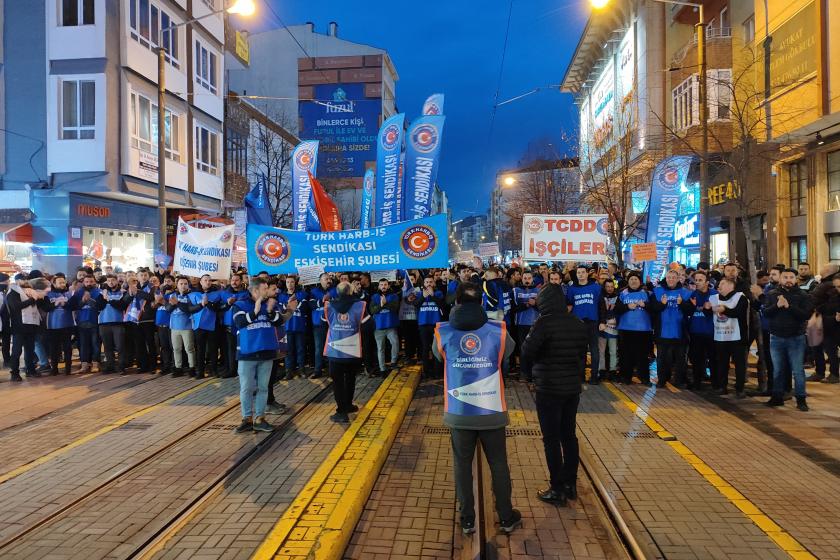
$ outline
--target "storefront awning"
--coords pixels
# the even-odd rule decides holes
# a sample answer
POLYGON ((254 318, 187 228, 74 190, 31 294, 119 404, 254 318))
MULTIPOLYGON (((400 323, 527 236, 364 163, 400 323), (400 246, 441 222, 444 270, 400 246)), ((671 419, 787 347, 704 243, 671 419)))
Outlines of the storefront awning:
POLYGON ((9 224, 0 224, 0 235, 8 242, 32 243, 32 227, 30 223, 11 223, 9 224))

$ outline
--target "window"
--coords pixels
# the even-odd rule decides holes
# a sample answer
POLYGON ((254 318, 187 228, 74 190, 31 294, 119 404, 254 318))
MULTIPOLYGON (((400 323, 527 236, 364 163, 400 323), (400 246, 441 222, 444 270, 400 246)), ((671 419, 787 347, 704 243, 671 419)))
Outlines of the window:
POLYGON ((196 82, 215 95, 217 92, 217 55, 206 48, 197 40, 195 43, 195 76, 196 82))
POLYGON ((753 43, 755 38, 755 18, 754 14, 753 14, 743 22, 742 26, 743 32, 743 39, 745 44, 749 45, 753 43))
POLYGON ((168 29, 178 23, 166 12, 155 5, 149 0, 129 0, 129 18, 130 34, 132 38, 148 49, 154 50, 160 45, 166 50, 165 59, 175 68, 180 68, 178 49, 178 28, 168 29))
POLYGON ((215 11, 216 9, 215 4, 215 0, 203 0, 203 2, 211 11, 215 11))
POLYGON ((720 12, 720 28, 723 33, 730 28, 730 24, 729 17, 728 7, 723 7, 720 12))
POLYGON ((69 26, 90 25, 94 25, 94 0, 60 0, 61 4, 61 26, 69 26))
POLYGON ((76 139, 95 139, 95 82, 91 80, 69 80, 61 82, 61 110, 62 126, 61 139, 69 140, 76 139))
POLYGON ((698 123, 697 106, 697 77, 692 75, 675 88, 672 95, 673 111, 673 125, 678 130, 685 129, 698 123))
POLYGON ((790 253, 791 267, 796 269, 801 262, 807 262, 807 237, 789 237, 790 247, 790 253))
MULTIPOLYGON (((158 105, 142 95, 132 92, 131 97, 131 146, 152 154, 158 154, 157 138, 158 130, 158 105)), ((181 117, 170 110, 165 108, 165 124, 164 137, 166 158, 177 162, 181 162, 180 149, 180 137, 179 133, 181 117)))
POLYGON ((829 153, 827 157, 828 195, 829 195, 828 206, 828 211, 840 210, 840 150, 829 153))
POLYGON ((840 264, 840 234, 828 234, 829 254, 829 260, 831 264, 840 264))
POLYGON ((709 109, 711 120, 729 119, 732 99, 731 80, 731 69, 714 69, 707 72, 707 85, 709 100, 709 109))
POLYGON ((247 176, 247 155, 248 145, 247 136, 233 129, 228 129, 226 136, 226 170, 241 176, 247 176))
POLYGON ((196 126, 195 131, 195 153, 196 167, 201 171, 218 176, 218 133, 210 130, 202 126, 196 126))
POLYGON ((806 199, 808 179, 808 170, 805 160, 791 164, 789 167, 789 180, 790 214, 791 217, 802 216, 806 214, 806 199))

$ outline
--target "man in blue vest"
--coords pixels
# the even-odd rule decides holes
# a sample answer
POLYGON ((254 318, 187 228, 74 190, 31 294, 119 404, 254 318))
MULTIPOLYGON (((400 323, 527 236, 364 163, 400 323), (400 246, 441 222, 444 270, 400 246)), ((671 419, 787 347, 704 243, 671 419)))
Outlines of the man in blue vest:
POLYGON ((75 322, 73 314, 73 307, 64 273, 58 273, 52 277, 52 289, 48 292, 44 302, 47 313, 47 330, 49 345, 51 368, 51 375, 58 375, 59 371, 58 364, 63 354, 64 360, 64 375, 70 375, 72 359, 72 336, 75 330, 75 322))
POLYGON ((318 378, 322 376, 324 367, 323 353, 326 336, 327 327, 323 320, 323 311, 325 303, 330 299, 331 280, 329 274, 325 272, 319 276, 319 284, 314 287, 310 290, 309 300, 309 305, 311 310, 313 338, 314 344, 314 370, 312 378, 318 378))
POLYGON ((213 376, 218 376, 218 355, 216 331, 217 309, 221 304, 221 296, 219 291, 213 286, 211 277, 207 273, 200 278, 200 289, 189 293, 190 309, 194 334, 195 356, 195 366, 194 377, 198 379, 204 378, 206 372, 213 376))
POLYGON ((436 288, 433 276, 427 276, 423 282, 422 292, 415 302, 418 307, 418 324, 420 343, 420 350, 424 376, 428 378, 442 376, 442 370, 437 361, 433 359, 434 333, 436 324, 442 320, 445 298, 443 293, 436 288))
POLYGON ((687 298, 692 294, 680 284, 678 271, 672 269, 667 272, 664 285, 657 286, 653 292, 653 296, 650 300, 650 312, 659 319, 656 326, 657 368, 657 386, 663 388, 672 378, 672 374, 675 370, 674 386, 684 388, 686 381, 686 370, 684 325, 685 317, 680 307, 687 298))
POLYGON ((566 290, 566 297, 569 303, 571 312, 577 317, 583 321, 588 337, 588 350, 590 354, 590 384, 599 384, 599 332, 598 328, 599 322, 599 303, 601 292, 601 285, 589 278, 589 269, 583 264, 577 266, 575 271, 576 281, 569 285, 566 290))
POLYGON ((482 305, 482 292, 478 285, 470 283, 459 284, 449 322, 439 323, 436 330, 435 357, 444 363, 444 424, 450 428, 453 453, 456 491, 460 507, 461 530, 467 535, 475 531, 475 520, 472 467, 476 444, 480 440, 490 467, 492 483, 501 530, 509 533, 522 524, 521 513, 512 507, 510 471, 507 461, 505 427, 509 422, 505 400, 501 366, 513 351, 514 342, 508 333, 503 322, 489 321, 482 305))
POLYGON ((229 285, 221 291, 219 312, 222 316, 221 321, 224 330, 223 349, 222 353, 224 362, 223 373, 222 377, 231 377, 236 376, 238 367, 236 357, 237 338, 233 322, 234 307, 235 303, 249 298, 249 293, 244 285, 242 273, 236 272, 231 275, 229 285))
POLYGON ((397 330, 399 319, 400 295, 392 291, 388 280, 384 278, 379 280, 379 291, 371 296, 371 304, 370 313, 374 317, 376 328, 374 335, 376 341, 380 374, 384 376, 389 371, 386 365, 386 352, 385 347, 386 339, 390 346, 390 366, 396 367, 399 349, 399 341, 397 330))
POLYGON ((240 433, 251 431, 271 432, 274 428, 264 419, 268 397, 268 389, 273 363, 277 356, 279 342, 275 328, 289 318, 297 307, 297 301, 293 299, 286 306, 285 314, 281 313, 276 299, 269 296, 269 285, 264 279, 257 277, 252 280, 250 288, 250 297, 246 300, 240 300, 235 303, 234 322, 237 329, 238 345, 238 369, 242 422, 235 432, 240 433))
POLYGON ((712 296, 717 295, 717 291, 710 288, 707 271, 698 270, 692 275, 695 288, 687 300, 683 300, 682 307, 684 313, 688 316, 689 348, 689 357, 692 368, 692 389, 701 390, 708 366, 712 380, 717 380, 716 367, 716 357, 714 353, 714 314, 710 300, 712 296))
MULTIPOLYGON (((533 273, 526 270, 521 276, 521 286, 513 287, 513 306, 518 338, 518 343, 520 350, 534 323, 539 316, 536 300, 540 290, 533 283, 533 273)), ((532 382, 532 369, 530 360, 520 355, 520 368, 523 379, 528 382, 532 382)))
POLYGON ((98 317, 99 311, 97 302, 100 294, 94 275, 87 274, 83 279, 82 286, 73 293, 70 304, 76 311, 76 317, 79 352, 79 357, 81 364, 80 374, 85 374, 90 372, 94 363, 98 372, 101 353, 100 339, 98 329, 98 317))
POLYGON ((126 293, 119 284, 117 276, 109 273, 106 277, 106 285, 101 291, 98 298, 99 314, 99 333, 103 343, 106 360, 105 373, 114 373, 116 369, 121 374, 125 374, 126 361, 125 346, 125 313, 129 303, 129 299, 126 293))
POLYGON ((357 412, 358 408, 352 401, 355 390, 355 379, 361 368, 363 356, 361 330, 363 323, 369 319, 365 312, 366 304, 353 293, 353 288, 349 282, 339 282, 336 288, 337 297, 325 303, 323 320, 327 325, 327 333, 325 345, 322 351, 328 362, 337 408, 336 413, 329 418, 334 422, 343 423, 349 422, 349 413, 357 412))
POLYGON ((287 343, 286 366, 285 380, 292 380, 299 372, 303 373, 305 362, 305 353, 306 343, 305 338, 307 326, 307 313, 308 309, 306 293, 298 286, 296 276, 286 276, 285 281, 285 289, 279 294, 277 298, 282 310, 286 309, 290 301, 295 300, 296 306, 292 315, 285 325, 287 343))
POLYGON ((155 311, 155 325, 157 329, 157 339, 160 357, 160 372, 162 376, 173 372, 173 360, 172 341, 170 329, 170 317, 171 313, 167 309, 166 302, 175 290, 174 281, 174 277, 170 274, 166 274, 163 278, 162 283, 159 287, 155 289, 154 298, 152 305, 155 311))

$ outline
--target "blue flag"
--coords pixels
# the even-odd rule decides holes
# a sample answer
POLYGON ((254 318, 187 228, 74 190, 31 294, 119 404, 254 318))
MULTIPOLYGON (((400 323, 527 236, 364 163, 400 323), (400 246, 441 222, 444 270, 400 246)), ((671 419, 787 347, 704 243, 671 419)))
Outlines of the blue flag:
POLYGON ((653 171, 647 220, 646 237, 646 243, 655 242, 657 246, 657 260, 645 262, 644 269, 644 277, 655 282, 660 280, 669 264, 671 249, 674 243, 674 233, 681 197, 681 188, 687 178, 690 167, 693 161, 693 156, 672 156, 661 161, 653 171))
POLYGON ((443 128, 445 117, 441 116, 421 116, 412 123, 407 133, 406 144, 405 173, 405 220, 423 219, 431 213, 432 196, 438 170, 443 128))
POLYGON ((263 173, 261 177, 247 194, 244 199, 244 203, 246 210, 246 222, 260 225, 273 226, 271 213, 268 198, 266 177, 263 173))
POLYGON ((292 229, 305 232, 307 221, 307 213, 310 202, 311 187, 308 172, 316 176, 318 147, 319 143, 316 139, 302 142, 295 147, 292 156, 292 181, 292 212, 293 220, 292 229))
POLYGON ((306 215, 306 227, 305 231, 316 232, 322 232, 320 220, 318 216, 313 192, 310 188, 309 200, 306 215))
POLYGON ((388 225, 398 222, 399 218, 397 211, 397 189, 400 155, 402 146, 405 117, 402 113, 393 116, 384 121, 377 136, 376 193, 375 191, 376 209, 375 221, 377 226, 388 225))
POLYGON ((364 177, 361 208, 360 221, 360 229, 368 229, 371 225, 371 213, 374 193, 375 173, 372 168, 366 170, 364 177))
POLYGON ((406 205, 405 190, 404 186, 405 182, 405 152, 401 150, 397 184, 396 204, 397 208, 396 212, 397 214, 397 218, 394 222, 401 222, 406 220, 406 205))
POLYGON ((423 106, 422 115, 443 115, 444 99, 444 94, 433 94, 428 97, 423 106))

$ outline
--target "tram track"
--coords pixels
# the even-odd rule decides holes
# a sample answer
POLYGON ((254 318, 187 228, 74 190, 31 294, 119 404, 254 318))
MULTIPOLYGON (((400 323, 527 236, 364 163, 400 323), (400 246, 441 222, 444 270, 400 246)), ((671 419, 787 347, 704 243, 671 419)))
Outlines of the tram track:
MULTIPOLYGON (((229 466, 187 502, 179 505, 162 526, 150 534, 141 536, 142 541, 132 552, 119 556, 127 559, 151 557, 160 547, 198 512, 205 503, 218 493, 230 479, 244 470, 288 430, 300 416, 331 393, 331 384, 326 380, 323 385, 294 406, 295 412, 285 415, 268 435, 257 440, 243 452, 239 453, 229 466)), ((38 530, 67 516, 71 516, 88 502, 105 493, 142 467, 162 458, 192 438, 201 437, 203 432, 240 406, 240 399, 236 398, 212 415, 206 416, 176 438, 150 453, 138 459, 30 525, 0 541, 0 557, 5 557, 8 550, 38 530)))

